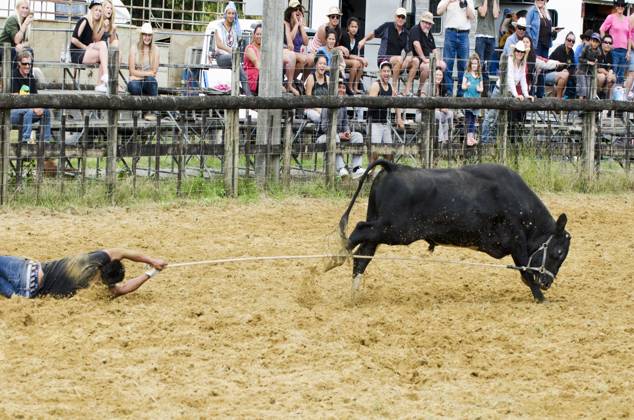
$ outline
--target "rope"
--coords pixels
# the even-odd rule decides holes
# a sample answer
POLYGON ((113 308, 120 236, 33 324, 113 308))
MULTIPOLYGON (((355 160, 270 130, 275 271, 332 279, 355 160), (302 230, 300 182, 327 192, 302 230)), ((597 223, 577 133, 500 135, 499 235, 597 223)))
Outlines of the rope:
POLYGON ((356 259, 369 259, 393 261, 406 261, 425 262, 471 266, 512 269, 521 269, 513 265, 500 264, 482 263, 453 260, 449 260, 419 257, 385 256, 342 255, 334 254, 314 254, 312 255, 294 255, 272 256, 251 256, 219 259, 207 260, 169 264, 166 268, 175 268, 199 265, 213 265, 240 262, 267 261, 280 260, 300 260, 330 258, 346 258, 350 257, 356 259))

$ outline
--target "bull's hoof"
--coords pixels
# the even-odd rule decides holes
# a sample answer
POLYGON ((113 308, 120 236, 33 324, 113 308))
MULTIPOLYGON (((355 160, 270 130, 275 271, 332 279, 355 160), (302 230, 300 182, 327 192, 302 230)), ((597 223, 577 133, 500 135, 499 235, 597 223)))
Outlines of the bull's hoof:
POLYGON ((349 256, 349 252, 346 250, 341 250, 338 254, 330 257, 326 259, 324 266, 324 272, 330 271, 332 269, 342 265, 346 260, 349 256))
POLYGON ((352 285, 352 293, 358 292, 360 290, 363 278, 363 276, 362 274, 358 274, 353 278, 352 285))

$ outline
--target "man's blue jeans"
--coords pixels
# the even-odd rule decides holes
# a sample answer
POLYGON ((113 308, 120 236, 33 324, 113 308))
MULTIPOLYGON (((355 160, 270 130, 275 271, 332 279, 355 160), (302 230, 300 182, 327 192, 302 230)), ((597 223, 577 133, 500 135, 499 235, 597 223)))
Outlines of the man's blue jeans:
POLYGON ((448 93, 453 97, 453 77, 454 61, 457 60, 458 80, 457 96, 462 96, 462 90, 461 85, 463 76, 466 68, 469 52, 469 31, 459 32, 448 28, 445 33, 445 37, 443 59, 447 66, 444 78, 448 93))
MULTIPOLYGON (((475 50, 480 58, 482 66, 482 72, 483 82, 484 88, 488 96, 489 93, 489 71, 495 48, 495 38, 491 37, 485 37, 480 36, 476 37, 475 50)), ((459 83, 462 83, 461 78, 459 83)), ((469 67, 467 64, 467 68, 469 67)))
POLYGON ((21 141, 27 143, 30 139, 32 130, 33 122, 37 122, 39 121, 44 131, 44 142, 50 142, 52 138, 50 111, 44 108, 41 116, 37 116, 32 109, 12 109, 10 113, 11 125, 17 125, 22 124, 21 141))
POLYGON ((625 67, 626 69, 627 63, 626 56, 627 50, 623 48, 614 48, 612 52, 613 65, 617 80, 616 83, 622 85, 624 81, 625 67))
POLYGON ((144 96, 158 96, 158 85, 157 81, 155 77, 148 76, 141 80, 130 80, 128 83, 128 90, 131 95, 144 96))

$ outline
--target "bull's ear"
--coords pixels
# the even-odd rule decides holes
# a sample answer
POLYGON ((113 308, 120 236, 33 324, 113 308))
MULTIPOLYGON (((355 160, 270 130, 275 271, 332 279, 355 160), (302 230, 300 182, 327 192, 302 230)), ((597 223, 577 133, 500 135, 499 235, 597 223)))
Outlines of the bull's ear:
POLYGON ((567 221, 567 217, 565 213, 562 213, 557 220, 556 224, 557 226, 557 231, 558 233, 562 233, 564 231, 567 221))

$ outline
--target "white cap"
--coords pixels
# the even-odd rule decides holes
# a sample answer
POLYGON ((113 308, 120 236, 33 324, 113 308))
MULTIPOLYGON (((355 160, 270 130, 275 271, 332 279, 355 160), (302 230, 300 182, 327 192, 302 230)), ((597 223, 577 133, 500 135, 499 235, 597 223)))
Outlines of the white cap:
POLYGON ((401 7, 398 7, 395 12, 395 16, 397 16, 402 15, 407 16, 407 10, 405 8, 401 7))

